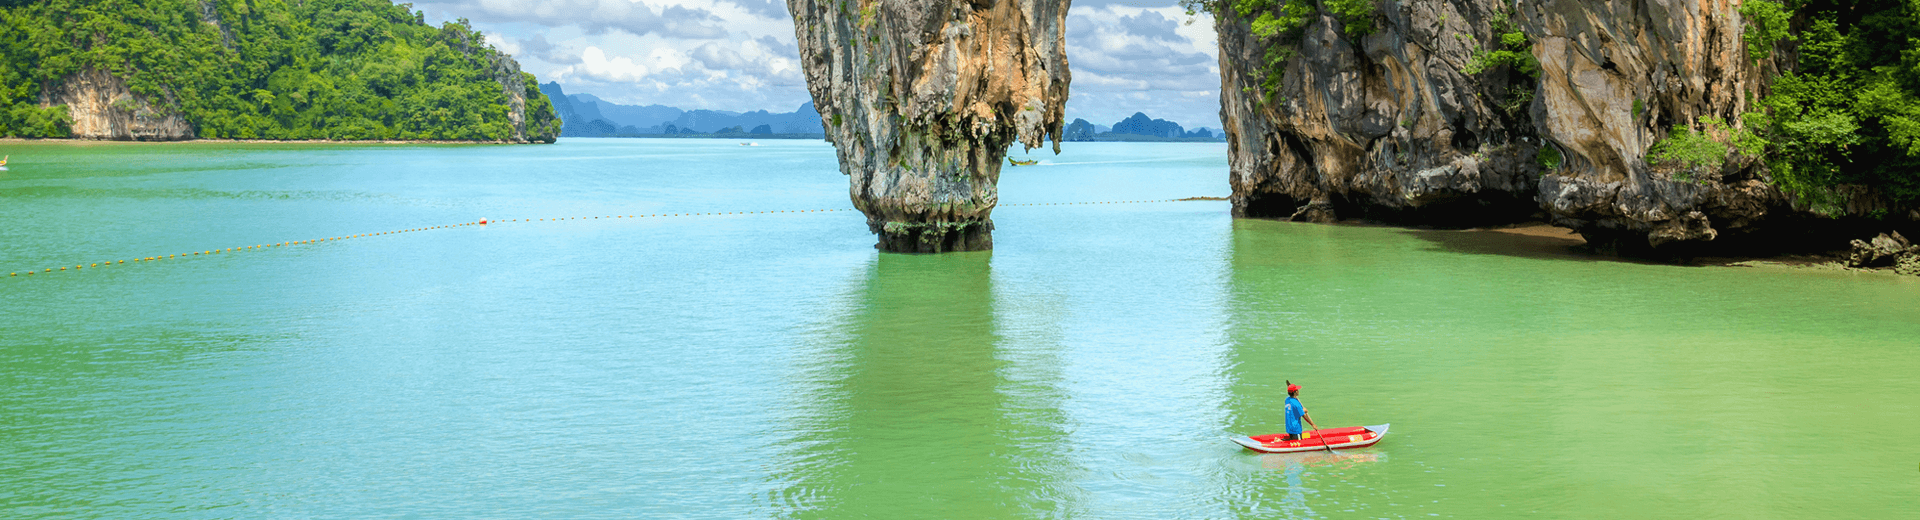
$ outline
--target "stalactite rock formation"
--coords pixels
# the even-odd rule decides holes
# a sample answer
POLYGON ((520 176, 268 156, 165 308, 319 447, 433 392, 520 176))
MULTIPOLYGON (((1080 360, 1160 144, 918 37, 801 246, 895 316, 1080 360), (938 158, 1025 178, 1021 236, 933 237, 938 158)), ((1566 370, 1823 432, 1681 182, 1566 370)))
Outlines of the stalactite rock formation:
POLYGON ((851 198, 879 239, 877 247, 886 251, 931 253, 991 249, 992 209, 997 205, 996 184, 1007 148, 1017 141, 1030 150, 1053 138, 1057 152, 1070 76, 1065 55, 1064 26, 1068 0, 789 0, 808 86, 830 141, 836 146, 841 171, 849 177, 851 198))

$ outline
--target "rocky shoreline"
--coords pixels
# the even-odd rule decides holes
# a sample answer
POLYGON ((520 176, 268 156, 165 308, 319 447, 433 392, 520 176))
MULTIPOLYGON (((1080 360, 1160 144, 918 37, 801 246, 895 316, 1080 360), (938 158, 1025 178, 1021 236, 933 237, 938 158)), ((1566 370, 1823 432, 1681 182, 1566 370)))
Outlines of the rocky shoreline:
MULTIPOLYGON (((1892 275, 1920 277, 1920 247, 1912 244, 1896 233, 1879 236, 1876 241, 1860 241, 1851 248, 1820 252, 1755 256, 1704 256, 1664 262, 1695 266, 1772 268, 1813 271, 1892 275)), ((1504 235, 1541 247, 1558 247, 1573 255, 1609 259, 1622 258, 1586 241, 1577 230, 1539 221, 1504 226, 1472 228, 1457 231, 1463 233, 1504 235)))

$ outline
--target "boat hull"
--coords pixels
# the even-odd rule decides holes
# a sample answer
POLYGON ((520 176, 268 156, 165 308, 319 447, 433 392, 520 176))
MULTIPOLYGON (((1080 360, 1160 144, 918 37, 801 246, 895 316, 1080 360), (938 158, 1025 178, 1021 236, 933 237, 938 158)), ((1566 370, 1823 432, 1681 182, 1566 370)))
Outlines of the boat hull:
POLYGON ((1381 425, 1327 429, 1320 430, 1317 435, 1312 432, 1306 433, 1304 439, 1290 441, 1282 440, 1284 433, 1244 437, 1234 437, 1230 440, 1248 449, 1265 453, 1287 453, 1350 449, 1368 447, 1378 443, 1387 434, 1390 423, 1381 425))

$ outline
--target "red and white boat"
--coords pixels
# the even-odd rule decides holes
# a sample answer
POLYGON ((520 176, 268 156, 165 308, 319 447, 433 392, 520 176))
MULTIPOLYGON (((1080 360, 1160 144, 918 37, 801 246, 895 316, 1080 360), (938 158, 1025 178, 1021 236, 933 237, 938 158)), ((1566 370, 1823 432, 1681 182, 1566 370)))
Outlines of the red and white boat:
POLYGON ((1376 444, 1387 434, 1390 424, 1327 429, 1321 429, 1317 433, 1310 431, 1303 434, 1304 439, 1288 441, 1280 440, 1286 436, 1282 433, 1231 438, 1232 441, 1252 450, 1268 453, 1288 453, 1318 451, 1325 451, 1330 447, 1337 450, 1367 447, 1376 444))

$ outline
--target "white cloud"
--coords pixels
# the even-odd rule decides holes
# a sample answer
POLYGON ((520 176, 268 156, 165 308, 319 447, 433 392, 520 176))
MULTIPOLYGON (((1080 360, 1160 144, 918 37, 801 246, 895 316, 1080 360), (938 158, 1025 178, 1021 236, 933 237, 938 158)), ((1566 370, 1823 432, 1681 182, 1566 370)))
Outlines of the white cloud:
POLYGON ((727 31, 720 26, 721 19, 708 9, 675 4, 665 4, 659 8, 639 0, 454 0, 422 2, 418 7, 478 22, 511 23, 530 23, 550 27, 574 26, 594 35, 616 30, 635 35, 661 34, 681 38, 712 39, 726 36, 727 31))
MULTIPOLYGON (((588 93, 616 103, 669 105, 692 109, 790 111, 810 98, 800 66, 792 22, 782 0, 433 0, 419 5, 434 19, 468 18, 497 47, 512 55, 543 81, 560 81, 570 93, 588 93)), ((1138 111, 1191 126, 1218 127, 1218 67, 1211 19, 1203 17, 1191 22, 1173 0, 1078 0, 1069 12, 1067 27, 1069 61, 1074 69, 1067 115, 1109 125, 1138 111)))
POLYGON ((1122 1, 1088 6, 1085 2, 1070 8, 1067 25, 1068 55, 1074 72, 1068 109, 1069 117, 1085 118, 1097 124, 1109 125, 1139 111, 1154 117, 1172 120, 1190 127, 1219 127, 1217 47, 1209 19, 1203 16, 1189 24, 1183 9, 1165 4, 1149 7, 1131 6, 1122 1))
POLYGON ((588 46, 583 53, 581 63, 556 71, 553 75, 556 81, 577 77, 604 82, 631 82, 643 80, 648 76, 648 68, 626 57, 609 57, 598 47, 588 46))

